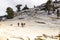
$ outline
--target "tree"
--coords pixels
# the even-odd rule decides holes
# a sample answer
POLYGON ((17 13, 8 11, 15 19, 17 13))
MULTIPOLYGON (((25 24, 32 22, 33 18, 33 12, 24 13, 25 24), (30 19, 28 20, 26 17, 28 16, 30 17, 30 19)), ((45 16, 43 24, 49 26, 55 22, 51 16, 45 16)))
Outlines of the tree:
POLYGON ((23 5, 19 4, 17 6, 16 4, 17 12, 19 12, 21 8, 19 8, 23 5))
POLYGON ((60 15, 59 10, 57 10, 57 19, 59 19, 60 15))
POLYGON ((55 37, 59 38, 59 40, 60 40, 60 38, 60 34, 59 34, 56 36, 55 37))
POLYGON ((47 2, 49 5, 52 1, 53 0, 48 0, 47 2))
POLYGON ((54 7, 54 3, 53 6, 53 14, 56 8, 54 7))
POLYGON ((24 10, 29 9, 26 4, 25 7, 21 10, 24 10))
POLYGON ((14 12, 12 8, 11 7, 7 7, 6 11, 8 15, 7 16, 8 19, 10 19, 14 17, 14 12))
POLYGON ((50 10, 51 6, 50 8, 52 0, 48 0, 45 6, 45 10, 48 10, 48 16, 50 14, 50 10))

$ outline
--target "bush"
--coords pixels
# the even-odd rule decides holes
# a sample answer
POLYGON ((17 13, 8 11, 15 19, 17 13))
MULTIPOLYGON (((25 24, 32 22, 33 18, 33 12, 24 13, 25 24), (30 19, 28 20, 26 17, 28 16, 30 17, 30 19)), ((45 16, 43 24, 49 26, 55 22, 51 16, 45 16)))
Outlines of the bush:
POLYGON ((10 19, 14 17, 14 12, 12 8, 10 7, 9 7, 6 9, 7 15, 8 13, 7 18, 10 19))
POLYGON ((35 40, 42 40, 44 39, 37 37, 39 38, 35 38, 35 40))

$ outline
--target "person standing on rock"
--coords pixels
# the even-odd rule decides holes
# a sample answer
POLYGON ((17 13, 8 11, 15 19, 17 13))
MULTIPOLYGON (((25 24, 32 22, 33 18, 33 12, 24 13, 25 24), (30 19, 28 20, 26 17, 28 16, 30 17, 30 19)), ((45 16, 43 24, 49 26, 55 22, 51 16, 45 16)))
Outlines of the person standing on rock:
POLYGON ((19 26, 20 23, 18 21, 17 25, 19 26))
POLYGON ((22 28, 23 27, 23 23, 21 23, 22 28))

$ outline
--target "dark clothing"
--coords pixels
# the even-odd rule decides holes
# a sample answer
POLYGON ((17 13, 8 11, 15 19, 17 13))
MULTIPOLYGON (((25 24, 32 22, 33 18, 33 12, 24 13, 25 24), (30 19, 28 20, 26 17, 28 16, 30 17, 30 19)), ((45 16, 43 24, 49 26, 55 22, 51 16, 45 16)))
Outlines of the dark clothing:
POLYGON ((21 23, 21 26, 24 27, 25 25, 25 23, 21 23))
POLYGON ((16 24, 19 26, 19 23, 16 24))

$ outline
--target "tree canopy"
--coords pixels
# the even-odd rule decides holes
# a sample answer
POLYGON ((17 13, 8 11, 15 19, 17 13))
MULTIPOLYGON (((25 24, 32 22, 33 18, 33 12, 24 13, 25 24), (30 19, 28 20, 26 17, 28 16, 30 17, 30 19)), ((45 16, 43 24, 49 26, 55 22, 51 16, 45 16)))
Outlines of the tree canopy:
POLYGON ((14 17, 14 12, 12 8, 11 7, 7 7, 6 11, 8 15, 7 18, 10 19, 14 17))
POLYGON ((19 12, 21 8, 19 8, 23 5, 19 4, 17 6, 16 4, 17 12, 19 12))
POLYGON ((29 9, 26 4, 25 7, 21 10, 24 10, 29 9))

